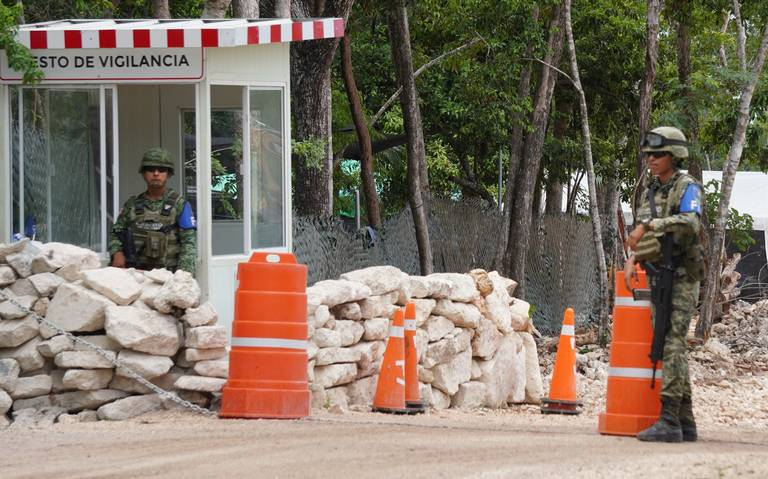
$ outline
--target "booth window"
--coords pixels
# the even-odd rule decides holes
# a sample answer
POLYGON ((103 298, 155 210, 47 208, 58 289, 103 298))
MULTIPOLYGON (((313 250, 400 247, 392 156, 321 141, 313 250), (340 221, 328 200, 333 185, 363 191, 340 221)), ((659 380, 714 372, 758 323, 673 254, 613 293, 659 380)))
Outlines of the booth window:
POLYGON ((72 244, 104 253, 106 248, 106 224, 112 185, 111 168, 105 167, 112 162, 111 132, 112 116, 112 90, 103 87, 85 88, 39 88, 17 87, 11 89, 12 115, 11 129, 13 233, 46 242, 54 241, 72 244))

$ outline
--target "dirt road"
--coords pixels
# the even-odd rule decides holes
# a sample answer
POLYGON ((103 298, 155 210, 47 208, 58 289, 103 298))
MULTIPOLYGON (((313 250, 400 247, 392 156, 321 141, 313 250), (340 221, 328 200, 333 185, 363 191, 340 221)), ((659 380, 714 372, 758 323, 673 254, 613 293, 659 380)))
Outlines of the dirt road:
POLYGON ((146 415, 129 421, 65 424, 37 430, 12 427, 0 432, 0 475, 5 479, 28 477, 175 477, 194 478, 243 477, 471 477, 491 478, 524 477, 532 478, 655 477, 717 478, 724 477, 768 477, 768 431, 745 428, 714 428, 701 431, 701 440, 693 444, 646 444, 631 438, 600 436, 596 431, 596 417, 587 414, 576 417, 541 416, 530 406, 524 410, 459 412, 451 410, 415 417, 390 416, 367 413, 351 413, 340 415, 318 412, 311 419, 296 421, 232 420, 207 419, 190 413, 168 412, 146 415))

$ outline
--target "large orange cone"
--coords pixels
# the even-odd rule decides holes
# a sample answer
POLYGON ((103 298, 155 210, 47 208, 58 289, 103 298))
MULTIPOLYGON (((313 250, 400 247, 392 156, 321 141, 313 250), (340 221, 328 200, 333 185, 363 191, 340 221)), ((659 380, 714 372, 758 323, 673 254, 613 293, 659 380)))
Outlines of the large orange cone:
POLYGON ((402 309, 398 308, 394 315, 393 322, 390 328, 387 345, 383 359, 372 408, 373 411, 391 413, 408 413, 405 402, 405 382, 404 331, 404 322, 402 309))
POLYGON ((415 346, 416 324, 416 311, 414 302, 407 302, 405 309, 405 318, 404 322, 405 326, 404 336, 405 346, 405 399, 406 407, 413 413, 421 413, 425 411, 425 405, 420 399, 419 392, 418 369, 418 353, 415 346))
POLYGON ((579 408, 580 404, 577 400, 576 381, 575 321, 573 309, 568 308, 565 312, 550 388, 549 398, 542 401, 541 413, 577 414, 581 412, 579 408))

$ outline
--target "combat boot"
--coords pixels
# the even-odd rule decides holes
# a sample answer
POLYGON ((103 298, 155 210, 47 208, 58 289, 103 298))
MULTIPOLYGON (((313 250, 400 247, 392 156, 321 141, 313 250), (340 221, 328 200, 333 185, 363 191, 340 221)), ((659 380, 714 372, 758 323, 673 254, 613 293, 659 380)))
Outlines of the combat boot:
POLYGON ((637 439, 641 441, 666 442, 682 442, 682 434, 680 422, 678 418, 678 414, 680 409, 680 398, 671 398, 662 396, 662 409, 659 419, 649 428, 638 433, 637 439))
POLYGON ((681 427, 683 441, 689 442, 693 442, 697 441, 697 430, 692 408, 692 398, 689 396, 684 396, 680 403, 680 407, 678 416, 681 427))

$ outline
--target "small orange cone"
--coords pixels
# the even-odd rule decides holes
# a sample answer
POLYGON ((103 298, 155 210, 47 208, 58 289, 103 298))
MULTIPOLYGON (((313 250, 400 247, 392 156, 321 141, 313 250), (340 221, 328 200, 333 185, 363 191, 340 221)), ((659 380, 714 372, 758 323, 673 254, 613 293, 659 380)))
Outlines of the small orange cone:
POLYGON ((406 406, 413 414, 425 412, 425 405, 420 399, 419 392, 418 367, 418 356, 415 344, 416 326, 416 311, 414 302, 408 302, 405 307, 405 329, 404 333, 405 349, 405 400, 406 406))
POLYGON ((390 328, 387 345, 383 359, 372 408, 373 411, 379 412, 404 414, 409 412, 405 403, 405 380, 404 333, 403 309, 398 308, 394 315, 393 322, 390 328))
POLYGON ((565 312, 550 388, 549 398, 542 401, 541 413, 578 414, 582 411, 578 408, 582 405, 577 401, 576 376, 575 326, 573 308, 568 308, 565 312))

